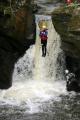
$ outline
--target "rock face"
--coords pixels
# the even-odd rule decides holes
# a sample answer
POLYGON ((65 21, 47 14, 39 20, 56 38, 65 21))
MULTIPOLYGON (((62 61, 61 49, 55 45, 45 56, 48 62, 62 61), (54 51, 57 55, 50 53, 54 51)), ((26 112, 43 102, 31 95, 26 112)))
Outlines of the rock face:
POLYGON ((76 78, 78 81, 79 83, 80 81, 80 8, 77 4, 76 6, 73 4, 70 5, 65 7, 63 7, 59 8, 54 11, 53 11, 52 15, 52 19, 54 26, 56 30, 59 34, 61 37, 61 47, 65 53, 66 59, 66 66, 68 70, 69 68, 69 71, 75 73, 76 77, 76 78))
POLYGON ((28 7, 31 5, 27 6, 29 5, 24 5, 22 6, 13 14, 8 7, 8 11, 4 6, 4 9, 0 9, 0 89, 5 89, 9 88, 12 84, 12 75, 14 67, 15 62, 17 62, 17 61, 20 57, 24 55, 25 51, 29 48, 30 45, 35 43, 36 28, 35 19, 35 18, 32 11, 31 7, 28 7), (5 12, 6 11, 8 12, 5 12))

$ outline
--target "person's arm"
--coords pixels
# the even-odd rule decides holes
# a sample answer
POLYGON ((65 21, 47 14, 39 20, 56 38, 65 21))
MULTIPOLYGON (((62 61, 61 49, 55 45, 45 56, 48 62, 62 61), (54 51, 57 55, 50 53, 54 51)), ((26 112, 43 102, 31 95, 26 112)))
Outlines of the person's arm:
POLYGON ((48 35, 48 30, 46 30, 46 34, 48 35))
POLYGON ((42 34, 40 30, 39 36, 41 39, 41 34, 42 34))
POLYGON ((41 36, 41 32, 40 30, 39 36, 41 36))
POLYGON ((48 30, 46 28, 45 33, 47 36, 48 34, 48 30))

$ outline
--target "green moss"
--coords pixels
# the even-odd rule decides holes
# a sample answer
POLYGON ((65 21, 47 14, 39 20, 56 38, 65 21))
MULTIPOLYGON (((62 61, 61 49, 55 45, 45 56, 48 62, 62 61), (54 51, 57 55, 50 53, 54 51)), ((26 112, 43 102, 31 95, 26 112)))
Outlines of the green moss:
POLYGON ((79 6, 75 7, 74 6, 72 3, 70 6, 68 6, 64 7, 64 6, 59 8, 54 11, 53 11, 52 15, 52 19, 54 26, 56 30, 59 34, 61 37, 62 44, 62 48, 66 53, 66 54, 80 57, 80 8, 79 6))
POLYGON ((7 14, 11 15, 12 13, 11 12, 11 8, 9 7, 5 7, 4 11, 6 15, 7 14))
POLYGON ((0 6, 0 12, 4 12, 2 13, 7 14, 11 15, 11 10, 10 6, 6 6, 2 4, 0 6))
POLYGON ((80 29, 80 16, 73 16, 70 21, 68 25, 70 30, 76 30, 80 29))

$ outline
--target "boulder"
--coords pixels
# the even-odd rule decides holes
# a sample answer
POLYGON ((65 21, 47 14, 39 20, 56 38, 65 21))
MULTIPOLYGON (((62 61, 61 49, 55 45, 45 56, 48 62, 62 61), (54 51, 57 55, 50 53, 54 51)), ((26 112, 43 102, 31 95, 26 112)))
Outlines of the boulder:
POLYGON ((80 8, 79 4, 70 4, 72 5, 64 6, 60 7, 53 11, 52 16, 52 21, 56 30, 60 36, 61 38, 61 47, 65 54, 66 66, 68 70, 69 68, 69 71, 75 73, 76 77, 79 83, 80 81, 80 74, 79 76, 80 72, 80 8))
POLYGON ((65 51, 67 55, 76 57, 80 58, 80 53, 79 55, 80 51, 80 21, 79 23, 80 19, 80 13, 79 15, 80 11, 80 7, 76 8, 75 8, 72 6, 67 7, 69 6, 65 7, 63 7, 59 8, 52 13, 52 19, 54 26, 56 30, 60 35, 61 36, 62 46, 61 46, 64 51, 65 51))
POLYGON ((4 13, 4 9, 5 9, 7 8, 2 9, 0 9, 0 18, 1 16, 0 21, 0 89, 8 89, 12 84, 12 76, 14 68, 14 65, 20 57, 24 55, 25 51, 29 48, 29 46, 35 43, 36 28, 35 19, 35 15, 34 17, 33 12, 31 8, 32 7, 28 7, 31 5, 27 6, 29 5, 24 5, 22 6, 13 13, 12 14, 12 10, 11 12, 9 8, 8 11, 4 13))

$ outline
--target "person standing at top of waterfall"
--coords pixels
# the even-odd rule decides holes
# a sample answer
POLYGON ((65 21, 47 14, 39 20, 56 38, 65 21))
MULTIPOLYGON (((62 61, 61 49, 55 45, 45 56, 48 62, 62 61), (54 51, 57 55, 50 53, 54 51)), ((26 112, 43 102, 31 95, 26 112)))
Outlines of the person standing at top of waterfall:
POLYGON ((66 2, 68 5, 72 3, 72 0, 66 0, 66 2))
POLYGON ((44 30, 40 30, 40 34, 39 35, 41 40, 42 48, 42 56, 45 57, 46 56, 47 46, 48 33, 48 29, 42 29, 44 30))

